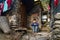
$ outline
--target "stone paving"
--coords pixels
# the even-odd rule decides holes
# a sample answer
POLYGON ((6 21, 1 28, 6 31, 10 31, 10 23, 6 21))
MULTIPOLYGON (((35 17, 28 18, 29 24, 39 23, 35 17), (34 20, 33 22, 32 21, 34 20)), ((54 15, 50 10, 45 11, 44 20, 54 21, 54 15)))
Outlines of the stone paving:
MULTIPOLYGON (((19 40, 45 40, 49 39, 49 37, 50 33, 41 32, 41 33, 36 34, 30 33, 23 35, 22 38, 16 39, 19 40)), ((0 32, 0 40, 12 40, 12 39, 11 35, 9 35, 1 33, 1 30, 0 32)), ((13 40, 14 40, 14 39, 13 38, 13 40)))
POLYGON ((39 33, 39 35, 37 34, 27 34, 23 36, 22 40, 49 40, 50 39, 49 34, 50 33, 41 32, 43 33, 39 33))
POLYGON ((3 33, 2 34, 0 30, 0 40, 10 40, 9 36, 10 37, 11 36, 3 33))
POLYGON ((0 29, 0 40, 11 40, 10 35, 4 34, 0 29))

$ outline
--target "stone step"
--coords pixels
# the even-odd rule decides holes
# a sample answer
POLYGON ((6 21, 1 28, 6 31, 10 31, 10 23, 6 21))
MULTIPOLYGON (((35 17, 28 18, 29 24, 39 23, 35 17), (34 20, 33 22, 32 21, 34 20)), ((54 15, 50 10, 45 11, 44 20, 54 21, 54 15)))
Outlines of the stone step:
POLYGON ((60 24, 60 20, 56 20, 54 23, 60 24))
POLYGON ((60 27, 56 26, 53 26, 53 28, 60 28, 60 27))
POLYGON ((54 17, 58 19, 60 19, 60 13, 57 13, 54 17))
POLYGON ((60 27, 60 25, 53 25, 56 27, 60 27))
POLYGON ((60 29, 56 29, 54 30, 52 31, 54 32, 60 32, 60 29))

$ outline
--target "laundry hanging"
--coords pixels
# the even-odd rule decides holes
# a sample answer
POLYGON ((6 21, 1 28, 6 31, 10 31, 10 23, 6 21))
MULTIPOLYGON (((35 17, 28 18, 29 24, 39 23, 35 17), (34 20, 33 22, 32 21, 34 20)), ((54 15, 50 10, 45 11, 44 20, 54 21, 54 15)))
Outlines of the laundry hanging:
POLYGON ((12 0, 6 0, 4 3, 4 7, 3 12, 5 12, 10 9, 11 9, 12 0))
POLYGON ((8 8, 10 9, 12 2, 12 0, 7 0, 8 8))
POLYGON ((0 16, 2 12, 3 11, 4 3, 5 0, 0 0, 0 16))
POLYGON ((0 0, 0 16, 2 12, 6 12, 6 11, 11 9, 12 0, 0 0))
POLYGON ((0 14, 1 16, 1 12, 3 11, 4 4, 2 3, 0 3, 0 14))
POLYGON ((54 0, 54 6, 57 6, 59 1, 58 0, 54 0))
POLYGON ((8 7, 7 0, 4 2, 4 6, 3 11, 4 12, 8 10, 8 7))

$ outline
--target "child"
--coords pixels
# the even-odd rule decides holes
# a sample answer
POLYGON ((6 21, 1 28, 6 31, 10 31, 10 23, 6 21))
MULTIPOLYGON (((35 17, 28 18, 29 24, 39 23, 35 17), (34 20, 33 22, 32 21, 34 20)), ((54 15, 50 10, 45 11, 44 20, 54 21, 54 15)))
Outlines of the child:
POLYGON ((33 31, 34 32, 38 32, 38 29, 39 25, 37 21, 35 20, 37 19, 33 19, 33 23, 31 24, 33 31))

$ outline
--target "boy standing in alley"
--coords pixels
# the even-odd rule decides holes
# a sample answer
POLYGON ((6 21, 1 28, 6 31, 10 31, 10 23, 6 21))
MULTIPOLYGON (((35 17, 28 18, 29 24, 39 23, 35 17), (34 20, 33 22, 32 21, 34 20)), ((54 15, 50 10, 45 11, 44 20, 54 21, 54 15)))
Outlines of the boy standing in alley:
POLYGON ((39 26, 39 25, 36 19, 33 19, 33 21, 31 25, 34 33, 36 32, 37 34, 39 26))

